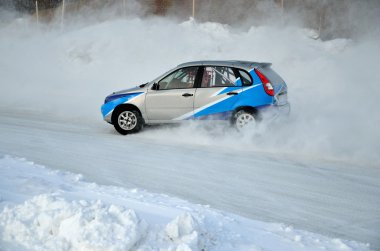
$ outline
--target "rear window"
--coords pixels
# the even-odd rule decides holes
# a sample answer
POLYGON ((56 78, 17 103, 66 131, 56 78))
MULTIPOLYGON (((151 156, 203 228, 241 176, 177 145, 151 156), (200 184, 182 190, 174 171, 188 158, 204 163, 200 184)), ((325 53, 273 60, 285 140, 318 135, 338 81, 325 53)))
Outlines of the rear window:
POLYGON ((246 72, 242 70, 238 69, 240 70, 238 70, 241 78, 242 84, 243 82, 243 86, 248 86, 252 85, 252 81, 250 75, 246 72))
POLYGON ((272 84, 280 84, 284 83, 284 80, 269 66, 265 66, 267 67, 260 67, 259 70, 262 73, 267 77, 272 84))

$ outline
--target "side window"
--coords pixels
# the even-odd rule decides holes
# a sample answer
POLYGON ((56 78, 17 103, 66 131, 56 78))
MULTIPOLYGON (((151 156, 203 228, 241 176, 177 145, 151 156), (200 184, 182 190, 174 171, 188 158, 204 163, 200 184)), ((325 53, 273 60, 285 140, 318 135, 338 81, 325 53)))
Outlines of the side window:
POLYGON ((252 80, 250 76, 246 71, 240 70, 239 71, 239 72, 243 86, 248 86, 252 85, 252 80))
POLYGON ((188 68, 183 68, 176 71, 167 76, 160 81, 159 82, 159 90, 178 89, 180 89, 193 88, 198 69, 198 67, 186 67, 188 68))
POLYGON ((236 79, 237 79, 232 68, 228 67, 216 66, 208 66, 204 68, 204 70, 201 85, 202 88, 213 87, 220 87, 235 86, 236 79))

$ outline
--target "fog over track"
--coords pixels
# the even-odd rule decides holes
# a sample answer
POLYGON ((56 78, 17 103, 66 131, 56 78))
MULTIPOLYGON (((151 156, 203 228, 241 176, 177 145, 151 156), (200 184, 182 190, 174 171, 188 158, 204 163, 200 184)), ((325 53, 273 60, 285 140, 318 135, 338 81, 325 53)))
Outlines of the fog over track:
POLYGON ((379 250, 380 220, 380 155, 378 99, 380 92, 380 74, 378 60, 380 49, 379 40, 367 38, 361 42, 342 39, 324 42, 310 38, 310 31, 294 27, 252 27, 246 31, 236 31, 227 26, 215 23, 199 23, 192 21, 181 23, 163 19, 136 19, 118 20, 61 29, 54 26, 36 26, 27 20, 17 20, 0 28, 0 153, 18 156, 58 169, 65 169, 82 174, 99 183, 145 188, 152 191, 165 193, 258 219, 293 224, 297 227, 329 235, 371 243, 374 248, 379 250), (178 127, 150 128, 137 135, 121 136, 116 134, 111 126, 102 121, 99 109, 106 95, 114 91, 134 86, 148 81, 179 63, 200 59, 237 59, 272 62, 274 67, 288 84, 292 113, 285 123, 263 127, 260 131, 239 134, 222 126, 211 127, 195 124, 178 127))

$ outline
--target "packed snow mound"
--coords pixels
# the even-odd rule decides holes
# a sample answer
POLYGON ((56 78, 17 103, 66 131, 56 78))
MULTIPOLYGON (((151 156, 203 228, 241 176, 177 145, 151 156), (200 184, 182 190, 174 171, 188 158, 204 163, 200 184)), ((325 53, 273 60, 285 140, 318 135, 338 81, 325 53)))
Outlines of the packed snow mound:
POLYGON ((170 251, 211 250, 221 251, 228 250, 271 250, 276 251, 301 250, 369 250, 369 246, 352 241, 333 239, 309 232, 294 229, 283 224, 266 223, 252 220, 212 209, 207 206, 197 205, 164 195, 154 194, 135 189, 127 190, 119 187, 103 186, 86 182, 80 175, 50 170, 22 159, 6 157, 0 159, 0 247, 4 250, 138 250, 166 250, 170 251))
POLYGON ((175 243, 179 244, 183 250, 196 250, 200 249, 198 236, 199 234, 198 225, 196 221, 192 216, 192 215, 188 213, 184 213, 176 218, 165 227, 165 231, 168 238, 175 243))
POLYGON ((40 195, 12 208, 6 207, 0 215, 0 225, 3 229, 3 240, 6 241, 20 243, 28 249, 49 250, 130 250, 145 235, 145 224, 139 220, 133 210, 127 210, 122 207, 111 205, 106 205, 99 201, 68 201, 63 198, 51 195, 40 195))

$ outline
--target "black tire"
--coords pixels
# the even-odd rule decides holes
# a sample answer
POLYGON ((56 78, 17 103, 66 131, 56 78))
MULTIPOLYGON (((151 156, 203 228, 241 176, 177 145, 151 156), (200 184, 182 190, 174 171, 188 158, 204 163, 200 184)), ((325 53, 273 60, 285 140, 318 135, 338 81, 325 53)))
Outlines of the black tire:
POLYGON ((139 132, 142 128, 144 124, 144 121, 139 112, 135 110, 130 110, 125 108, 123 109, 119 109, 115 110, 112 116, 112 122, 117 132, 118 132, 123 135, 125 135, 139 132))
POLYGON ((257 114, 255 112, 243 109, 234 113, 231 120, 231 125, 238 130, 240 130, 245 126, 250 123, 254 123, 254 127, 259 121, 257 114))

